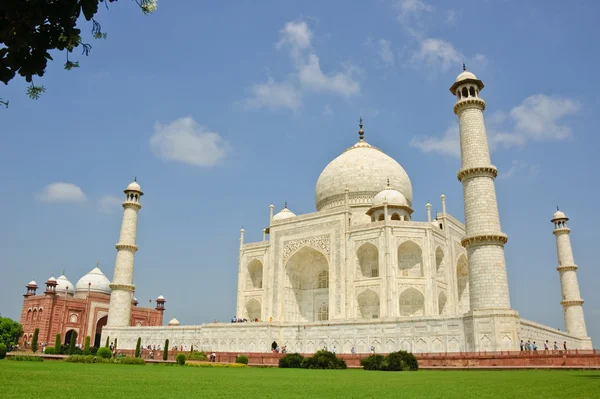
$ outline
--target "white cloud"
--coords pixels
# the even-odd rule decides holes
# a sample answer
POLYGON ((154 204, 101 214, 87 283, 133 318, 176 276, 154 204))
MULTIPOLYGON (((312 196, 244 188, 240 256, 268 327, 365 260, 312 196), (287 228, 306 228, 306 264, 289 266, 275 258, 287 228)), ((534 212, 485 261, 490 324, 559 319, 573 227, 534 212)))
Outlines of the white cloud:
POLYGON ((123 199, 110 195, 104 195, 97 200, 97 206, 99 211, 106 214, 112 214, 120 210, 123 199))
POLYGON ((420 14, 424 12, 431 12, 435 9, 433 7, 420 0, 401 0, 397 3, 397 7, 400 11, 399 18, 404 18, 408 16, 412 16, 420 14))
POLYGON ((395 62, 394 55, 392 51, 390 41, 381 38, 378 42, 378 49, 379 55, 383 62, 385 66, 394 66, 395 62))
MULTIPOLYGON (((562 97, 548 96, 541 93, 527 98, 519 105, 514 107, 507 113, 499 111, 491 114, 486 120, 488 139, 491 151, 501 148, 521 147, 532 141, 543 141, 562 140, 572 136, 572 129, 564 122, 564 118, 576 114, 580 109, 580 104, 572 99, 562 97), (507 123, 513 126, 506 127, 507 123)), ((441 136, 414 137, 409 145, 418 148, 425 153, 435 152, 445 155, 460 157, 458 125, 448 128, 441 136)))
POLYGON ((449 25, 454 26, 456 23, 458 19, 458 15, 455 9, 449 9, 446 15, 446 23, 449 25))
POLYGON ((498 175, 498 179, 506 179, 511 178, 517 175, 522 176, 534 177, 538 175, 540 169, 540 165, 531 165, 526 162, 519 160, 513 160, 510 168, 504 172, 500 172, 498 175))
POLYGON ((280 50, 288 49, 294 70, 285 82, 277 82, 270 77, 266 83, 255 84, 251 88, 252 95, 245 100, 245 104, 255 107, 286 108, 296 110, 302 106, 305 94, 311 92, 315 93, 324 92, 345 97, 355 96, 360 93, 360 84, 353 75, 357 68, 348 64, 343 71, 326 73, 322 70, 319 57, 311 46, 313 34, 308 25, 305 21, 293 21, 287 23, 280 32, 280 39, 276 44, 276 48, 280 50))
POLYGON ((460 150, 459 131, 457 125, 453 125, 447 129, 441 137, 437 137, 427 136, 419 138, 414 136, 409 145, 419 149, 425 153, 438 153, 454 157, 460 157, 460 150))
POLYGON ((48 185, 39 193, 36 196, 39 200, 49 202, 84 202, 88 199, 81 188, 75 184, 63 182, 56 182, 48 185))
POLYGON ((245 102, 248 106, 258 108, 264 107, 271 108, 288 108, 295 111, 302 106, 303 94, 299 88, 289 83, 277 83, 270 77, 267 82, 255 84, 251 88, 252 96, 246 99, 245 102))
POLYGON ((427 38, 421 41, 419 50, 413 55, 413 61, 422 62, 428 65, 433 66, 440 65, 443 70, 447 70, 451 67, 460 65, 465 59, 464 55, 457 50, 450 42, 440 39, 427 38))
POLYGON ((328 104, 327 103, 324 107, 322 115, 325 116, 333 116, 334 113, 332 107, 328 104))
POLYGON ((220 162, 225 156, 229 148, 228 144, 217 132, 211 132, 200 126, 190 117, 185 117, 176 120, 166 125, 156 123, 153 134, 150 138, 150 145, 152 150, 155 155, 164 160, 180 162, 196 166, 211 166, 220 162))

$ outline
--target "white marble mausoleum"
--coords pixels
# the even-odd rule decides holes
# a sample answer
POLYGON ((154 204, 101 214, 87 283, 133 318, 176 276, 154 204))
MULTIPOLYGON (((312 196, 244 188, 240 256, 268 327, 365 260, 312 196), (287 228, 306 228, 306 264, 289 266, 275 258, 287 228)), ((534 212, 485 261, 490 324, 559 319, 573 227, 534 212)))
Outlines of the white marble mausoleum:
POLYGON ((398 162, 365 140, 361 121, 358 141, 329 163, 318 178, 315 191, 316 212, 297 216, 286 206, 275 214, 272 204, 268 225, 260 242, 246 243, 241 229, 236 316, 249 320, 244 323, 217 323, 183 326, 176 323, 160 327, 132 327, 128 325, 133 289, 133 262, 136 249, 135 234, 142 191, 137 183, 126 190, 125 212, 113 282, 108 324, 102 331, 103 337, 117 338, 121 349, 133 349, 139 336, 144 344, 162 345, 167 338, 175 345, 210 351, 261 352, 269 350, 273 341, 293 352, 310 353, 324 347, 337 349, 338 353, 367 352, 372 345, 379 353, 403 349, 415 352, 438 352, 518 350, 520 340, 556 342, 562 347, 564 341, 569 349, 593 347, 587 334, 566 215, 558 210, 552 219, 558 250, 558 265, 566 327, 563 331, 520 318, 510 304, 504 252, 507 237, 501 230, 494 181, 498 172, 491 162, 483 116, 485 101, 479 96, 484 84, 472 72, 462 71, 450 89, 456 100, 453 111, 458 116, 462 164, 457 176, 464 188, 465 224, 446 212, 445 195, 441 195, 441 212, 431 213, 431 204, 426 204, 427 220, 413 220, 412 186, 409 176, 398 162))

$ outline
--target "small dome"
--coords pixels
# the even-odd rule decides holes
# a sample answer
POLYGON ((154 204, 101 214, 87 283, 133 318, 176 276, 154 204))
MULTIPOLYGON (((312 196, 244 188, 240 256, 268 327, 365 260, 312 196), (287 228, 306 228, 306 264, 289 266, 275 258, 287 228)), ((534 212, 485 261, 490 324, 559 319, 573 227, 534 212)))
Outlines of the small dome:
POLYGON ((557 209, 553 216, 553 219, 567 219, 566 215, 561 211, 557 209))
POLYGON ((37 283, 33 280, 29 282, 28 285, 29 286, 37 286, 37 283))
POLYGON ((169 321, 168 326, 179 326, 180 324, 180 322, 175 318, 173 318, 173 319, 169 321))
POLYGON ((91 292, 95 292, 109 294, 111 293, 110 282, 106 276, 102 272, 98 267, 96 267, 81 278, 79 280, 76 285, 76 291, 79 293, 85 293, 89 290, 91 292))
POLYGON ((57 282, 56 278, 53 276, 52 276, 46 281, 49 282, 57 282))
POLYGON ((126 190, 129 191, 137 191, 141 192, 141 186, 135 181, 128 185, 126 190))
POLYGON ((280 211, 280 212, 273 216, 273 220, 283 220, 289 218, 297 216, 287 208, 287 204, 285 207, 285 208, 280 211))
POLYGON ((383 205, 385 201, 391 206, 397 205, 395 206, 409 206, 407 201, 403 194, 396 190, 388 186, 387 188, 378 193, 374 198, 373 202, 373 206, 383 205))
POLYGON ((57 284, 55 290, 55 292, 60 293, 65 293, 65 292, 71 295, 75 295, 75 288, 73 284, 68 280, 64 274, 63 274, 57 279, 56 280, 57 284))
POLYGON ((157 300, 161 300, 164 301, 165 300, 164 296, 160 295, 161 296, 158 296, 157 300))
POLYGON ((477 78, 472 72, 468 71, 465 70, 457 76, 455 82, 459 82, 461 81, 470 79, 477 80, 477 78))

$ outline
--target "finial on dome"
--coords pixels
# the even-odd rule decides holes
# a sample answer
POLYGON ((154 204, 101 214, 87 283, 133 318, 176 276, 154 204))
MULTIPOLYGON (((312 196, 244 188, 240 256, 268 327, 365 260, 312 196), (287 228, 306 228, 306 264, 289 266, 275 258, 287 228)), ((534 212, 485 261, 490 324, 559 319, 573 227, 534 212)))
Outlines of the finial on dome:
POLYGON ((96 262, 96 267, 99 267, 99 261, 96 262))
POLYGON ((285 201, 284 208, 287 209, 288 208, 287 201, 285 201))
POLYGON ((358 132, 359 136, 359 140, 362 141, 364 140, 363 122, 363 119, 364 118, 360 117, 359 122, 359 130, 358 132))
POLYGON ((391 187, 390 186, 390 180, 388 176, 387 181, 387 188, 391 187))
POLYGON ((557 211, 559 211, 559 206, 557 204, 557 211))
POLYGON ((134 176, 134 182, 137 182, 137 176, 134 176))
POLYGON ((462 66, 463 67, 463 71, 466 71, 466 66, 464 62, 462 66))

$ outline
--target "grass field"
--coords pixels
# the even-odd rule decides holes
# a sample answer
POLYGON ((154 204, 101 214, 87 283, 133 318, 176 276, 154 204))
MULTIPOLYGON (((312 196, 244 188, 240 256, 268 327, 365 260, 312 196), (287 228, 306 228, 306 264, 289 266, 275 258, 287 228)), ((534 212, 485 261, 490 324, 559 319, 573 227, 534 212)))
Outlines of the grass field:
POLYGON ((170 398, 315 398, 319 397, 336 398, 384 398, 388 397, 421 398, 600 398, 600 371, 533 370, 529 371, 429 371, 407 372, 371 372, 360 370, 316 370, 264 368, 225 369, 154 365, 137 366, 104 364, 74 364, 51 361, 41 363, 0 360, 0 397, 13 399, 24 398, 170 398))

